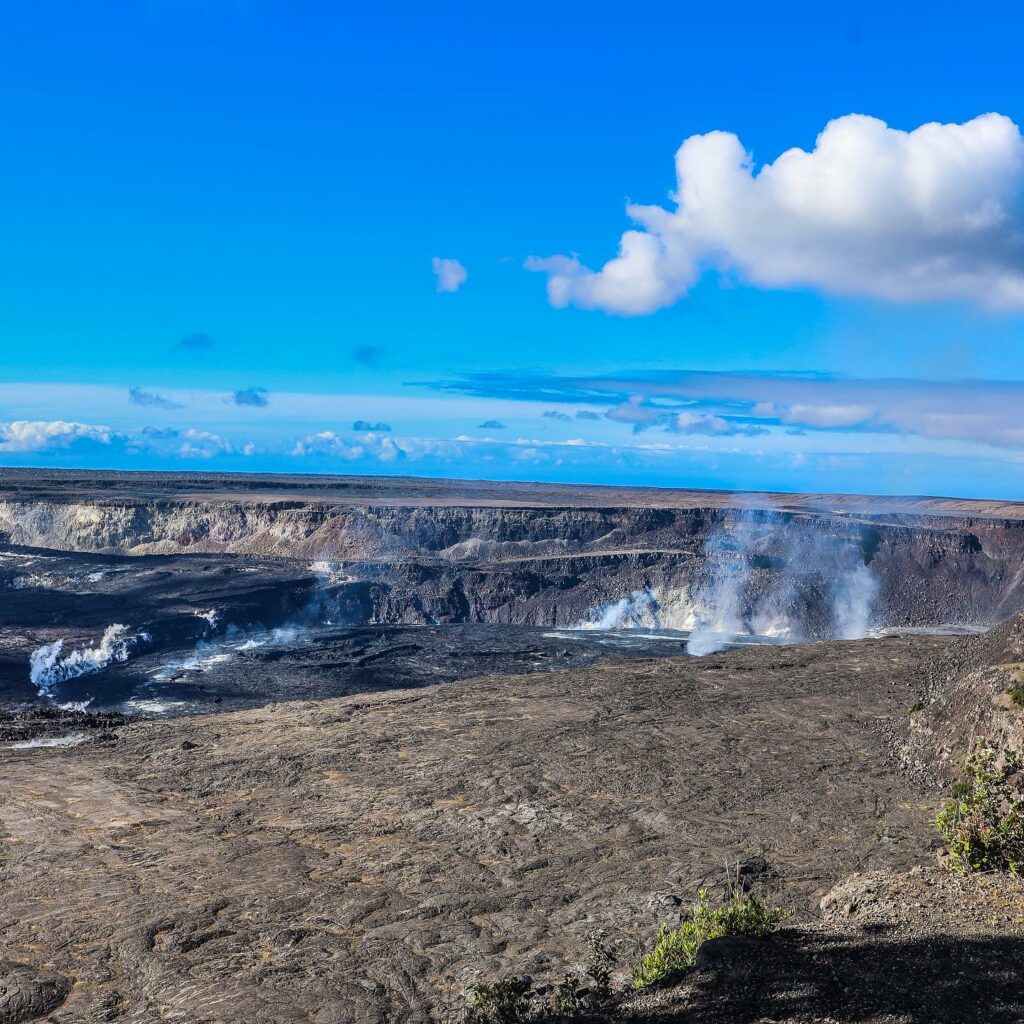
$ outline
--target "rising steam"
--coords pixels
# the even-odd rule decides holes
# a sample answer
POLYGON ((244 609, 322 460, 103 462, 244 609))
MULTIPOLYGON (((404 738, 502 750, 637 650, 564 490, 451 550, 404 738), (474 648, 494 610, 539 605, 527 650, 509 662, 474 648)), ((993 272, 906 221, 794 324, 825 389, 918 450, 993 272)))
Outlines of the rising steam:
POLYGON ((64 681, 98 671, 114 662, 126 662, 137 642, 150 639, 146 633, 130 634, 128 626, 116 623, 108 627, 97 646, 72 650, 69 654, 63 655, 64 641, 59 640, 34 650, 30 656, 30 678, 41 697, 52 697, 54 688, 64 681))
POLYGON ((792 641, 831 638, 855 639, 866 635, 873 624, 873 608, 880 584, 865 561, 860 537, 818 531, 792 531, 776 513, 750 510, 724 519, 705 541, 701 576, 687 589, 642 588, 620 599, 593 607, 574 628, 586 630, 670 629, 690 632, 687 653, 699 656, 721 650, 742 637, 792 641))
POLYGON ((843 639, 855 639, 865 636, 873 624, 871 610, 879 589, 879 583, 866 564, 860 564, 837 578, 836 586, 833 592, 833 609, 836 628, 836 636, 843 639))
POLYGON ((597 606, 589 610, 585 617, 571 628, 582 630, 662 629, 685 631, 694 628, 694 615, 692 605, 684 593, 656 588, 644 588, 618 600, 597 606))
POLYGON ((733 520, 726 519, 708 539, 704 553, 707 572, 694 598, 696 623, 687 647, 688 653, 699 656, 721 650, 740 635, 754 635, 794 640, 829 637, 851 639, 865 636, 872 623, 874 602, 880 585, 865 561, 859 537, 839 536, 822 531, 788 531, 775 512, 745 511, 733 520))

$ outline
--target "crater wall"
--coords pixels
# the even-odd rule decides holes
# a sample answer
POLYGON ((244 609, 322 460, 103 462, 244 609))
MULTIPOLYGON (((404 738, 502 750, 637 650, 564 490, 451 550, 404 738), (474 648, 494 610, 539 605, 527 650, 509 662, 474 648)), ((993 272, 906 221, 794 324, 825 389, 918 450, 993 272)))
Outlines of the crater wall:
POLYGON ((658 612, 650 623, 688 629, 703 597, 727 589, 747 625, 784 606, 808 637, 836 635, 836 606, 861 566, 869 576, 872 625, 993 624, 1024 608, 1024 521, 993 516, 793 511, 713 504, 684 507, 458 504, 451 501, 411 505, 306 500, 58 498, 35 497, 0 500, 0 542, 61 550, 132 555, 211 553, 344 563, 359 584, 368 615, 378 621, 471 621, 563 626, 593 618, 603 607, 648 594, 658 612))

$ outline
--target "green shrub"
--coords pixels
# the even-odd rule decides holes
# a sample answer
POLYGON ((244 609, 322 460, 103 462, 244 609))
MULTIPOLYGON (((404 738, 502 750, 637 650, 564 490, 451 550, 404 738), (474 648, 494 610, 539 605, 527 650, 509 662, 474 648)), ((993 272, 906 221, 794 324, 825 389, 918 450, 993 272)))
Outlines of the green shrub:
POLYGON ((1012 702, 1019 708, 1024 709, 1024 681, 1015 680, 1006 691, 1012 702))
POLYGON ((948 800, 935 821, 944 838, 950 855, 950 868, 961 872, 984 871, 1008 871, 1016 875, 1024 874, 1024 799, 1019 786, 1022 761, 1015 751, 1001 751, 988 741, 979 741, 966 761, 964 778, 955 785, 948 800))
POLYGON ((723 906, 712 908, 705 890, 698 892, 697 901, 677 928, 672 929, 663 924, 659 930, 653 949, 644 955, 634 971, 633 982, 635 988, 643 988, 691 968, 694 964, 698 947, 706 940, 729 935, 736 935, 761 938, 773 931, 782 919, 782 911, 755 898, 736 893, 723 906))
POLYGON ((588 959, 585 970, 587 975, 593 983, 593 996, 599 1003, 608 1000, 613 994, 612 977, 614 969, 618 961, 618 957, 606 940, 605 933, 601 932, 591 936, 588 959))
POLYGON ((509 978, 487 983, 481 982, 470 987, 464 1019, 467 1024, 524 1024, 533 1018, 533 990, 530 978, 509 978))
POLYGON ((618 958, 605 939, 604 932, 591 936, 588 960, 578 974, 567 974, 554 986, 536 986, 529 977, 503 979, 495 982, 480 982, 469 988, 462 1024, 529 1024, 535 1022, 556 1020, 569 1021, 590 1017, 614 996, 611 976, 618 958), (581 974, 591 981, 586 985, 581 974))

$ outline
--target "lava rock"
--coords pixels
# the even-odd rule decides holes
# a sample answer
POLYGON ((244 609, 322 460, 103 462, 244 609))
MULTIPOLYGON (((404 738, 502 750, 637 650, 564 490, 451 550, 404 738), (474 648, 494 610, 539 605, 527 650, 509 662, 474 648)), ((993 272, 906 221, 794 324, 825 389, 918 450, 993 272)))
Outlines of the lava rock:
POLYGON ((50 1013, 62 1004, 70 991, 71 985, 66 979, 56 974, 27 965, 0 959, 0 1024, 19 1024, 24 1021, 31 1021, 50 1013))

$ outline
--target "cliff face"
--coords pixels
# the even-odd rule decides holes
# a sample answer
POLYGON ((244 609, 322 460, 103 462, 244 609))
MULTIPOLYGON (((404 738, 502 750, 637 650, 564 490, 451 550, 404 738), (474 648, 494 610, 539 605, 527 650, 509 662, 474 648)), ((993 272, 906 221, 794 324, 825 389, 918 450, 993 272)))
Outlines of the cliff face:
POLYGON ((70 550, 132 554, 164 554, 184 551, 242 553, 319 559, 401 559, 426 556, 462 561, 485 557, 517 557, 596 549, 606 550, 642 538, 649 543, 668 543, 675 547, 704 528, 710 510, 535 508, 433 506, 429 507, 348 506, 286 501, 253 502, 203 501, 106 502, 0 501, 0 538, 10 543, 70 550))
POLYGON ((464 621, 567 625, 583 621, 690 628, 700 616, 723 619, 755 632, 780 632, 780 620, 797 621, 799 636, 854 635, 858 624, 891 626, 997 622, 1024 607, 1024 521, 989 517, 762 511, 708 506, 688 508, 342 504, 301 500, 37 500, 0 500, 0 542, 63 550, 127 554, 222 553, 345 563, 349 575, 360 581, 360 601, 370 619, 383 622, 464 621))

